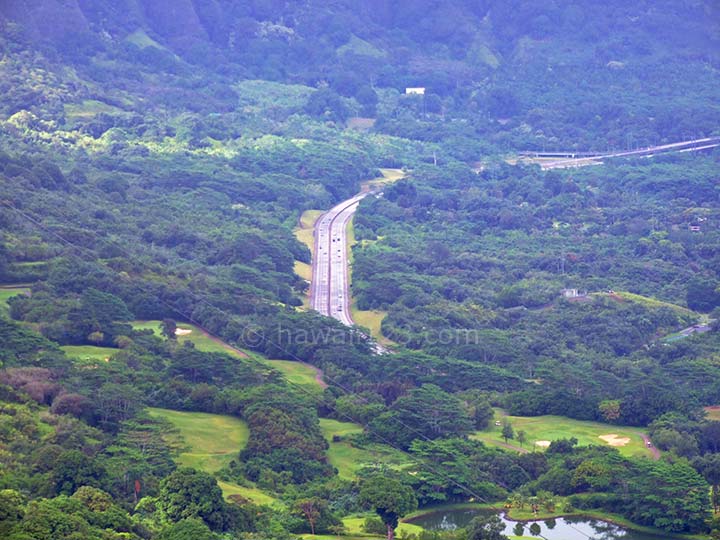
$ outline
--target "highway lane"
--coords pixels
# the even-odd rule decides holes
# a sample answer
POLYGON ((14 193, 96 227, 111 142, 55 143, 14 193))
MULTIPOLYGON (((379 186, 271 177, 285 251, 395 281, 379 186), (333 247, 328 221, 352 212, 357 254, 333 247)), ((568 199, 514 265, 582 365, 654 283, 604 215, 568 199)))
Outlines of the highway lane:
POLYGON ((651 157, 660 153, 683 152, 698 151, 713 148, 720 146, 720 138, 716 137, 704 138, 656 146, 635 150, 611 153, 592 156, 558 160, 541 164, 542 170, 579 167, 602 164, 604 159, 618 157, 629 157, 633 156, 644 157, 651 157))
POLYGON ((347 325, 354 325, 349 308, 349 249, 346 230, 348 224, 361 201, 368 193, 361 193, 351 198, 338 204, 319 218, 316 223, 314 232, 315 242, 312 270, 311 297, 311 305, 313 309, 324 315, 333 317, 347 325))

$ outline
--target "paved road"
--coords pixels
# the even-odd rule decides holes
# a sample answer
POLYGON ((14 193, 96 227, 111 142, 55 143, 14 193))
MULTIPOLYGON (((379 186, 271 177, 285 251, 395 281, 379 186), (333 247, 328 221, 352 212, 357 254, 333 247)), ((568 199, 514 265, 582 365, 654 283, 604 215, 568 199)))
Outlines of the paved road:
POLYGON ((587 157, 574 158, 542 163, 541 168, 545 170, 552 169, 578 167, 602 164, 602 160, 608 158, 637 156, 650 157, 661 153, 697 151, 714 148, 720 146, 720 138, 716 137, 711 137, 651 147, 629 151, 611 153, 587 157))
POLYGON ((360 201, 368 193, 360 193, 352 198, 340 203, 324 214, 317 220, 314 231, 315 243, 315 251, 313 257, 311 291, 311 305, 313 309, 324 315, 334 317, 349 326, 354 325, 349 308, 348 245, 346 232, 348 224, 357 208, 360 201))

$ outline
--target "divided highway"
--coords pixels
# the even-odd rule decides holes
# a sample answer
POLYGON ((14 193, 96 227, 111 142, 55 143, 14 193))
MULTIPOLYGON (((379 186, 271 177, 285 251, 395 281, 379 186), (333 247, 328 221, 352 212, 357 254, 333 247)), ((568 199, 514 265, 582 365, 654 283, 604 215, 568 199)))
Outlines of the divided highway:
POLYGON ((720 146, 720 137, 710 137, 656 146, 635 150, 601 154, 593 154, 585 152, 570 152, 528 153, 537 158, 548 157, 554 157, 565 153, 570 159, 563 159, 556 161, 547 162, 540 164, 543 170, 578 167, 602 164, 603 159, 618 157, 628 157, 633 156, 650 157, 657 154, 675 152, 684 152, 699 151, 714 148, 720 146))
MULTIPOLYGON (((362 192, 340 203, 318 218, 314 230, 314 247, 310 296, 312 309, 326 316, 330 316, 349 326, 354 324, 350 310, 350 295, 347 226, 362 199, 370 192, 362 192)), ((565 156, 572 158, 542 163, 541 166, 544 170, 602 164, 603 159, 628 156, 643 156, 647 157, 666 152, 686 152, 704 150, 720 146, 720 137, 711 137, 663 145, 631 151, 595 154, 574 152, 526 153, 526 157, 532 155, 536 158, 565 156)))
POLYGON ((349 265, 348 257, 347 226, 357 208, 359 203, 368 193, 360 193, 352 198, 340 203, 318 218, 314 231, 314 250, 312 268, 311 295, 311 307, 322 314, 336 319, 349 326, 354 324, 350 312, 350 302, 348 269, 349 265))

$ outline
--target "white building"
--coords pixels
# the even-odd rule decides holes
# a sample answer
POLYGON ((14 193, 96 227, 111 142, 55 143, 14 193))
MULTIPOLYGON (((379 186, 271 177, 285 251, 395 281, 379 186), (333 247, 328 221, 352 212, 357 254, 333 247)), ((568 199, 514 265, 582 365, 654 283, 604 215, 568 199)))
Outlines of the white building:
POLYGON ((564 297, 567 298, 579 298, 587 296, 587 291, 580 291, 577 289, 563 289, 561 292, 564 297))

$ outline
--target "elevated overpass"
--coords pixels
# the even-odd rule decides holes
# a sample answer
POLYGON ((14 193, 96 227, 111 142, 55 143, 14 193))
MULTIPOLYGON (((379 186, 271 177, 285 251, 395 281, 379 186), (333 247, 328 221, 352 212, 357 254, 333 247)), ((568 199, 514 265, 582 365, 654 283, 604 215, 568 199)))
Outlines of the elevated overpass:
POLYGON ((703 138, 625 151, 612 151, 600 152, 571 150, 567 151, 529 151, 519 152, 521 162, 538 163, 545 170, 561 168, 568 168, 602 164, 607 159, 622 157, 649 157, 665 153, 674 153, 700 151, 720 147, 720 136, 703 138))

